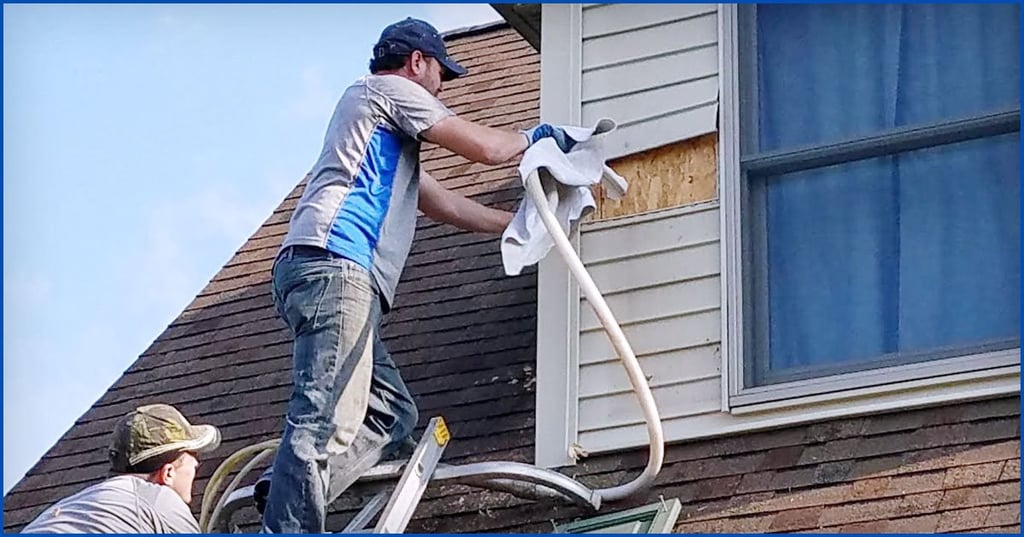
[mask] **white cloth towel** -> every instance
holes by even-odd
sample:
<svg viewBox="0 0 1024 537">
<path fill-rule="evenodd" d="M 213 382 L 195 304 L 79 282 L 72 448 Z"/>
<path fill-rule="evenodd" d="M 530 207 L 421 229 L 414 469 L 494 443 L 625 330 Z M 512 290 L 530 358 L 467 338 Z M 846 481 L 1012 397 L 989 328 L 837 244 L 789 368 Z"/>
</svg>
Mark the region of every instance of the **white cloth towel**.
<svg viewBox="0 0 1024 537">
<path fill-rule="evenodd" d="M 569 153 L 563 153 L 553 139 L 547 138 L 538 141 L 524 153 L 518 171 L 523 182 L 534 171 L 544 167 L 548 173 L 540 173 L 541 182 L 545 192 L 549 193 L 549 205 L 566 234 L 573 232 L 580 220 L 597 207 L 589 186 L 604 180 L 610 197 L 616 200 L 626 192 L 627 183 L 605 165 L 604 137 L 616 128 L 615 122 L 609 119 L 602 119 L 592 128 L 567 126 L 563 128 L 577 143 Z M 554 243 L 545 226 L 532 199 L 526 195 L 509 225 L 503 233 L 501 243 L 502 260 L 507 275 L 518 275 L 524 267 L 537 263 L 550 251 Z"/>
</svg>

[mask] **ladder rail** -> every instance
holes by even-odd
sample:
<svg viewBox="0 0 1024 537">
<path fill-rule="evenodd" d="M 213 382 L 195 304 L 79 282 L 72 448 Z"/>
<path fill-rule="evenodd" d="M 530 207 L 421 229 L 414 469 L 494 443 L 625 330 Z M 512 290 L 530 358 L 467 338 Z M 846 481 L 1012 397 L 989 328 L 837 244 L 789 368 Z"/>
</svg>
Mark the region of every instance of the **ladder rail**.
<svg viewBox="0 0 1024 537">
<path fill-rule="evenodd" d="M 220 534 L 231 533 L 230 522 L 234 513 L 245 506 L 252 504 L 255 487 L 254 485 L 250 485 L 233 490 L 223 501 L 223 505 L 216 518 L 211 518 L 207 532 Z"/>
<path fill-rule="evenodd" d="M 431 481 L 447 484 L 458 484 L 473 485 L 483 488 L 504 491 L 525 499 L 563 499 L 598 509 L 601 502 L 592 498 L 594 491 L 567 476 L 558 472 L 523 463 L 502 461 L 486 461 L 459 465 L 455 464 L 438 463 Z M 382 463 L 374 467 L 356 481 L 364 483 L 392 480 L 401 475 L 408 463 L 407 459 Z"/>
<path fill-rule="evenodd" d="M 436 469 L 433 480 L 455 484 L 473 484 L 487 488 L 495 488 L 529 499 L 538 499 L 555 498 L 567 499 L 579 505 L 599 510 L 602 498 L 592 490 L 581 483 L 563 474 L 528 464 L 514 462 L 492 461 L 474 463 L 463 465 L 452 465 Z"/>
<path fill-rule="evenodd" d="M 342 531 L 342 533 L 357 533 L 364 532 L 366 527 L 372 520 L 384 507 L 389 496 L 384 492 L 379 492 L 371 498 L 363 508 L 353 517 Z"/>
<path fill-rule="evenodd" d="M 411 518 L 427 486 L 435 473 L 436 468 L 450 437 L 443 419 L 438 416 L 431 419 L 424 435 L 405 468 L 397 485 L 374 528 L 374 533 L 403 533 Z"/>
<path fill-rule="evenodd" d="M 509 493 L 517 497 L 533 500 L 567 500 L 575 504 L 596 510 L 600 508 L 602 498 L 593 490 L 563 474 L 527 464 L 512 462 L 479 462 L 462 465 L 437 464 L 429 481 L 441 484 L 461 484 Z M 212 531 L 226 534 L 233 513 L 251 502 L 254 486 L 248 486 L 235 491 L 228 497 Z M 399 478 L 410 466 L 410 460 L 400 461 L 389 461 L 376 466 L 359 479 L 358 483 L 380 482 Z"/>
</svg>

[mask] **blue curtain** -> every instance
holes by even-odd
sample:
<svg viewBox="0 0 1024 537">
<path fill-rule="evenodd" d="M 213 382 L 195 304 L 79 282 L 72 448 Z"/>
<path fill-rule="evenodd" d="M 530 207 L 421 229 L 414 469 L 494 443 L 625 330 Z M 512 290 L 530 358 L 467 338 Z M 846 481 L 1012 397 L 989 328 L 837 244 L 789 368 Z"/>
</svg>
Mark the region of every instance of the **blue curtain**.
<svg viewBox="0 0 1024 537">
<path fill-rule="evenodd" d="M 883 356 L 1019 340 L 1020 313 L 1020 133 L 1015 133 L 779 176 L 750 179 L 763 182 L 767 266 L 754 269 L 758 287 L 767 290 L 768 357 L 761 355 L 758 370 L 770 377 L 819 366 L 870 367 Z M 818 5 L 761 5 L 756 8 L 758 152 L 819 145 L 877 134 L 897 127 L 932 124 L 1020 107 L 1019 5 Z"/>
</svg>

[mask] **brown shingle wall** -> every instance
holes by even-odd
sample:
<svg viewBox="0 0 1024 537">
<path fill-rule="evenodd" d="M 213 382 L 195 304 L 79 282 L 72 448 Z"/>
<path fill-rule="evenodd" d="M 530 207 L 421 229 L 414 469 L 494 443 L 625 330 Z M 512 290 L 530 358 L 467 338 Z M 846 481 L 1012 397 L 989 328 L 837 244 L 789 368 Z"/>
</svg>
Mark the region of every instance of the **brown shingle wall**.
<svg viewBox="0 0 1024 537">
<path fill-rule="evenodd" d="M 725 532 L 930 532 L 983 530 L 1005 532 L 1018 531 L 1020 514 L 1020 399 L 1015 397 L 845 420 L 669 446 L 664 469 L 650 493 L 607 509 L 616 510 L 657 502 L 660 496 L 679 499 L 685 504 L 674 531 L 690 533 Z M 527 502 L 496 494 L 463 496 L 461 491 L 437 498 L 445 491 L 429 491 L 435 495 L 416 516 L 409 531 L 471 532 L 475 531 L 550 532 L 551 520 L 564 522 L 587 514 L 576 508 Z M 570 471 L 584 482 L 601 487 L 616 485 L 637 474 L 646 462 L 646 451 L 631 451 L 627 453 L 594 457 Z"/>
<path fill-rule="evenodd" d="M 1019 398 L 1014 397 L 808 425 L 668 446 L 664 469 L 650 492 L 607 508 L 607 512 L 658 502 L 660 496 L 679 499 L 684 506 L 674 531 L 682 533 L 795 532 L 1018 532 L 1020 514 L 1020 457 Z M 430 486 L 407 531 L 412 532 L 489 532 L 520 533 L 551 532 L 551 521 L 566 522 L 590 514 L 580 508 L 543 502 L 538 503 L 460 486 Z M 639 473 L 646 462 L 646 451 L 637 450 L 593 457 L 568 472 L 594 488 L 617 485 Z M 511 437 L 497 421 L 492 435 L 470 440 L 456 437 L 450 448 L 476 451 L 480 460 L 501 455 L 517 461 L 529 457 L 531 445 L 509 452 L 495 451 Z M 335 504 L 331 524 L 340 529 L 374 490 L 358 488 Z"/>
</svg>

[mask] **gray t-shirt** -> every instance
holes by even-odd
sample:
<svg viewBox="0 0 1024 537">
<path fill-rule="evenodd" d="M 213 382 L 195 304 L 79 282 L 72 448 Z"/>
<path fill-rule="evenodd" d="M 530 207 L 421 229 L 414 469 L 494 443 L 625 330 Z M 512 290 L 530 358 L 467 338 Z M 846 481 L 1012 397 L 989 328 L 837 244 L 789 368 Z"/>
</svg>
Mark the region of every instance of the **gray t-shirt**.
<svg viewBox="0 0 1024 537">
<path fill-rule="evenodd" d="M 129 475 L 123 475 L 108 479 L 60 501 L 47 509 L 23 529 L 21 533 L 118 533 L 125 534 L 148 533 L 199 533 L 198 523 L 185 502 L 169 487 L 150 482 L 140 477 Z"/>
<path fill-rule="evenodd" d="M 370 271 L 377 287 L 389 307 L 413 240 L 418 204 L 420 136 L 422 132 L 453 113 L 418 83 L 396 75 L 366 75 L 346 89 L 337 105 L 328 127 L 322 152 L 312 169 L 308 184 L 291 218 L 289 230 L 281 246 L 305 245 L 321 247 L 353 261 Z"/>
</svg>

